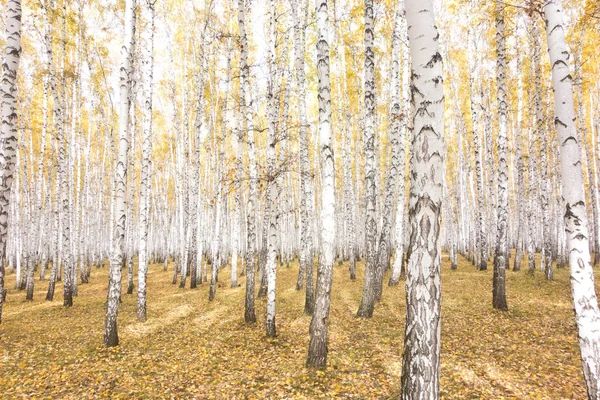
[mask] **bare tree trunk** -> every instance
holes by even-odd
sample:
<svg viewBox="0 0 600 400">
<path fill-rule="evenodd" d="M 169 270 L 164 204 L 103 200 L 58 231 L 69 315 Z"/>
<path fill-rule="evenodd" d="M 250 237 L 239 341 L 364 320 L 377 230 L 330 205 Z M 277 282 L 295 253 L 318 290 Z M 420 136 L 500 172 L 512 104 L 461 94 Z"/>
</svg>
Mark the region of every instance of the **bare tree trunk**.
<svg viewBox="0 0 600 400">
<path fill-rule="evenodd" d="M 130 104 L 130 140 L 128 174 L 129 172 L 128 187 L 128 197 L 126 211 L 125 259 L 124 258 L 127 269 L 127 294 L 133 294 L 134 289 L 133 276 L 133 220 L 134 206 L 135 174 L 135 136 L 136 132 L 135 101 L 137 89 L 132 89 Z M 136 66 L 131 73 L 135 75 Z M 135 80 L 135 76 L 131 77 Z"/>
<path fill-rule="evenodd" d="M 523 125 L 522 121 L 523 111 L 523 93 L 522 60 L 522 54 L 520 51 L 517 56 L 517 71 L 518 87 L 517 91 L 518 99 L 517 110 L 516 133 L 515 138 L 516 142 L 514 146 L 516 153 L 516 194 L 517 216 L 518 222 L 516 227 L 517 235 L 515 250 L 515 255 L 513 271 L 520 271 L 522 257 L 523 245 L 526 234 L 526 225 L 525 221 L 526 209 L 525 183 L 524 176 L 524 168 L 522 152 L 522 137 Z M 517 17 L 516 31 L 517 37 L 521 37 L 522 33 L 521 28 L 522 17 Z"/>
<path fill-rule="evenodd" d="M 322 172 L 321 187 L 321 234 L 319 263 L 317 277 L 315 307 L 309 330 L 310 336 L 307 363 L 308 367 L 325 367 L 327 363 L 328 344 L 328 329 L 334 257 L 335 233 L 335 180 L 334 159 L 331 130 L 331 90 L 329 64 L 328 9 L 327 0 L 319 0 L 317 11 L 317 60 L 319 116 L 320 156 Z"/>
<path fill-rule="evenodd" d="M 498 173 L 497 226 L 496 233 L 497 237 L 494 261 L 493 288 L 493 305 L 495 309 L 506 311 L 508 309 L 506 299 L 506 284 L 505 271 L 509 254 L 507 254 L 508 244 L 508 172 L 507 153 L 508 143 L 507 126 L 506 73 L 506 52 L 505 39 L 504 4 L 503 0 L 496 0 L 496 37 L 497 59 L 498 112 L 499 118 L 498 147 Z"/>
<path fill-rule="evenodd" d="M 442 65 L 432 1 L 428 0 L 406 0 L 406 15 L 412 64 L 413 133 L 411 160 L 411 179 L 409 216 L 411 229 L 406 287 L 406 299 L 407 311 L 402 376 L 402 399 L 439 399 L 440 392 L 439 388 L 441 315 L 441 250 L 440 235 L 444 174 L 444 102 Z"/>
<path fill-rule="evenodd" d="M 375 287 L 376 283 L 377 253 L 376 245 L 377 237 L 376 204 L 376 180 L 375 149 L 375 88 L 374 44 L 373 0 L 365 0 L 365 74 L 365 127 L 364 132 L 365 154 L 365 190 L 366 212 L 365 216 L 366 254 L 365 276 L 362 297 L 357 316 L 363 318 L 371 318 L 373 314 L 376 295 Z"/>
<path fill-rule="evenodd" d="M 403 22 L 404 7 L 403 3 L 399 3 L 396 15 L 394 29 L 392 36 L 392 64 L 391 77 L 392 101 L 390 113 L 390 124 L 389 139 L 392 145 L 391 152 L 391 163 L 388 172 L 385 191 L 385 199 L 383 213 L 383 222 L 381 231 L 377 256 L 377 262 L 375 278 L 375 296 L 376 300 L 381 300 L 384 273 L 390 268 L 391 246 L 391 233 L 393 213 L 393 199 L 395 194 L 397 183 L 397 176 L 404 179 L 404 173 L 399 174 L 399 169 L 401 165 L 401 159 L 404 155 L 400 153 L 405 149 L 401 142 L 401 123 L 402 117 L 400 109 L 400 62 L 401 30 Z"/>
<path fill-rule="evenodd" d="M 245 5 L 244 0 L 238 0 L 238 17 L 240 44 L 240 65 L 241 75 L 240 98 L 243 102 L 242 109 L 245 113 L 246 119 L 247 140 L 246 141 L 249 164 L 250 190 L 247 208 L 247 244 L 248 248 L 246 254 L 246 284 L 245 307 L 245 321 L 249 324 L 255 323 L 256 319 L 254 303 L 255 282 L 254 277 L 255 273 L 256 261 L 255 251 L 256 247 L 256 206 L 258 187 L 258 174 L 256 166 L 256 158 L 254 146 L 254 139 L 253 106 L 250 90 L 250 73 L 248 62 L 248 45 L 246 36 L 245 19 Z"/>
<path fill-rule="evenodd" d="M 147 48 L 147 54 L 143 61 L 143 83 L 145 88 L 143 114 L 143 133 L 140 199 L 140 242 L 138 262 L 138 288 L 137 319 L 142 322 L 146 321 L 146 281 L 148 269 L 148 234 L 150 219 L 150 194 L 152 190 L 151 160 L 152 156 L 152 113 L 154 46 L 154 35 L 155 17 L 154 0 L 148 0 L 141 6 L 142 17 L 148 24 L 143 34 L 144 41 Z"/>
<path fill-rule="evenodd" d="M 600 312 L 594 286 L 594 276 L 590 260 L 589 239 L 581 161 L 581 148 L 576 131 L 572 76 L 569 65 L 569 52 L 565 39 L 565 32 L 567 28 L 564 23 L 564 14 L 560 0 L 548 0 L 543 9 L 545 17 L 547 38 L 555 99 L 555 125 L 558 133 L 560 148 L 561 171 L 565 209 L 564 213 L 566 234 L 568 239 L 568 249 L 575 317 L 578 333 L 583 372 L 589 399 L 600 399 L 600 332 L 597 328 L 600 323 Z"/>
<path fill-rule="evenodd" d="M 469 62 L 471 64 L 470 81 L 469 79 L 470 87 L 471 99 L 470 103 L 473 140 L 473 146 L 475 162 L 476 182 L 476 205 L 475 234 L 476 238 L 475 249 L 476 252 L 475 257 L 478 270 L 487 270 L 487 243 L 486 224 L 484 216 L 484 206 L 485 208 L 484 195 L 482 161 L 482 156 L 483 148 L 480 141 L 480 129 L 477 110 L 483 107 L 482 100 L 476 87 L 477 61 L 477 52 L 476 43 L 477 39 L 474 32 L 474 28 L 469 29 L 469 42 L 468 46 Z M 476 10 L 472 9 L 474 16 Z"/>
<path fill-rule="evenodd" d="M 241 182 L 243 175 L 243 161 L 242 146 L 243 138 L 242 134 L 243 128 L 243 124 L 241 110 L 238 104 L 234 112 L 236 125 L 235 131 L 232 136 L 232 146 L 235 152 L 235 163 L 234 167 L 235 171 L 234 194 L 234 212 L 233 219 L 231 273 L 230 288 L 236 288 L 239 286 L 238 281 L 238 261 L 240 250 L 240 233 L 242 222 L 242 197 L 240 192 Z"/>
<path fill-rule="evenodd" d="M 121 292 L 121 269 L 123 264 L 126 209 L 127 156 L 128 149 L 129 111 L 131 99 L 131 89 L 132 61 L 135 30 L 135 14 L 136 0 L 126 0 L 124 41 L 121 49 L 120 92 L 120 111 L 119 120 L 120 130 L 119 135 L 118 156 L 115 174 L 116 191 L 115 208 L 115 234 L 110 263 L 109 281 L 104 336 L 104 343 L 106 347 L 113 347 L 119 344 L 117 325 L 118 308 Z"/>
<path fill-rule="evenodd" d="M 394 89 L 394 94 L 397 98 L 399 103 L 397 107 L 393 105 L 395 111 L 394 121 L 398 120 L 400 132 L 399 137 L 398 194 L 397 194 L 395 238 L 395 256 L 389 282 L 389 286 L 395 286 L 399 283 L 401 276 L 405 273 L 404 266 L 404 251 L 405 247 L 404 240 L 405 236 L 404 234 L 406 198 L 405 168 L 406 158 L 406 147 L 408 127 L 408 119 L 410 99 L 410 59 L 408 45 L 408 36 L 404 0 L 398 6 L 398 13 L 402 13 L 395 18 L 400 18 L 398 25 L 398 40 L 395 36 L 393 39 L 398 41 L 397 45 L 401 47 L 398 50 L 402 56 L 402 75 L 401 94 L 398 93 L 399 87 Z M 397 55 L 393 61 L 397 59 Z"/>
<path fill-rule="evenodd" d="M 268 48 L 268 68 L 269 78 L 267 98 L 267 121 L 268 125 L 267 146 L 267 160 L 269 177 L 266 190 L 266 203 L 272 214 L 265 218 L 267 229 L 264 233 L 267 238 L 267 257 L 265 267 L 265 273 L 267 277 L 267 288 L 266 333 L 267 337 L 276 337 L 276 322 L 275 318 L 276 308 L 276 244 L 279 227 L 279 218 L 276 205 L 277 190 L 278 181 L 275 176 L 276 148 L 277 143 L 275 94 L 276 88 L 276 66 L 275 33 L 276 27 L 275 0 L 269 0 L 269 19 Z"/>
<path fill-rule="evenodd" d="M 550 231 L 549 186 L 547 159 L 547 152 L 541 147 L 539 156 L 540 180 L 540 196 L 542 219 L 542 241 L 541 268 L 545 273 L 546 279 L 552 279 L 553 275 L 552 264 L 551 236 Z M 535 129 L 535 136 L 543 146 L 548 140 L 548 136 L 544 121 L 543 110 L 541 98 L 542 90 L 540 56 L 540 49 L 538 41 L 534 54 L 533 62 L 534 64 L 534 98 L 535 120 L 536 124 Z M 534 30 L 533 35 L 536 42 L 539 40 L 539 32 L 538 25 L 534 20 Z"/>
</svg>

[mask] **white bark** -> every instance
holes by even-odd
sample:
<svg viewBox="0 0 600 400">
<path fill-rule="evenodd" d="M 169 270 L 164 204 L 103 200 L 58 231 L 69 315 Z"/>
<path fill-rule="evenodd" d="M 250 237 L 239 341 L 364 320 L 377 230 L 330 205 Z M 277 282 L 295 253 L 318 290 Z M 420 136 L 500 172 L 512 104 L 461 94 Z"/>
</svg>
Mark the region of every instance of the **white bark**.
<svg viewBox="0 0 600 400">
<path fill-rule="evenodd" d="M 376 184 L 377 180 L 375 142 L 375 88 L 374 41 L 373 0 L 365 0 L 365 74 L 365 116 L 364 137 L 365 159 L 365 199 L 366 203 L 365 222 L 365 232 L 366 260 L 363 293 L 357 316 L 363 318 L 371 318 L 373 314 L 376 294 L 375 289 L 376 285 L 377 251 L 376 245 L 377 237 L 376 202 Z"/>
<path fill-rule="evenodd" d="M 391 233 L 393 213 L 393 202 L 398 178 L 404 179 L 404 171 L 400 172 L 398 168 L 403 167 L 404 148 L 401 136 L 402 115 L 400 105 L 400 51 L 404 21 L 404 2 L 399 2 L 395 17 L 394 30 L 392 36 L 391 84 L 392 98 L 390 110 L 390 126 L 388 139 L 391 143 L 391 162 L 388 170 L 385 191 L 385 198 L 382 216 L 383 220 L 377 254 L 377 262 L 375 278 L 375 298 L 380 301 L 382 295 L 383 275 L 390 267 L 391 248 Z M 401 258 L 403 253 L 398 253 Z"/>
<path fill-rule="evenodd" d="M 508 247 L 508 167 L 507 159 L 508 139 L 506 80 L 506 49 L 505 40 L 504 1 L 496 0 L 496 40 L 497 62 L 497 91 L 499 128 L 497 141 L 498 145 L 498 184 L 496 244 L 494 260 L 493 289 L 493 308 L 504 311 L 508 309 L 506 301 L 505 284 L 506 286 L 505 269 L 508 264 L 509 254 L 507 253 Z"/>
<path fill-rule="evenodd" d="M 395 226 L 395 256 L 390 276 L 389 285 L 394 286 L 398 284 L 401 276 L 404 272 L 403 268 L 404 258 L 404 225 L 406 201 L 406 178 L 405 173 L 406 151 L 405 147 L 407 142 L 408 121 L 410 98 L 410 64 L 408 44 L 408 36 L 405 12 L 404 0 L 400 0 L 398 7 L 397 24 L 398 28 L 397 37 L 393 36 L 394 43 L 398 43 L 400 55 L 393 57 L 393 63 L 396 63 L 396 59 L 401 55 L 402 65 L 401 86 L 399 81 L 397 86 L 393 84 L 394 91 L 392 97 L 392 102 L 398 102 L 398 105 L 393 104 L 393 123 L 399 125 L 399 127 L 393 127 L 400 130 L 398 139 L 399 143 L 398 186 Z M 392 75 L 393 79 L 397 79 L 393 70 Z"/>
<path fill-rule="evenodd" d="M 441 248 L 440 235 L 444 172 L 444 101 L 442 63 L 438 40 L 438 33 L 435 23 L 432 0 L 406 0 L 406 15 L 412 64 L 413 133 L 411 159 L 411 185 L 409 214 L 411 229 L 406 287 L 406 298 L 407 312 L 402 377 L 402 399 L 439 399 L 439 389 L 441 314 Z"/>
<path fill-rule="evenodd" d="M 307 366 L 318 367 L 325 367 L 327 360 L 328 326 L 329 322 L 330 300 L 335 252 L 335 177 L 331 122 L 331 94 L 329 54 L 328 15 L 327 0 L 320 0 L 317 4 L 317 64 L 319 111 L 319 131 L 320 159 L 322 171 L 321 180 L 321 208 L 320 212 L 321 226 L 320 255 L 317 276 L 315 307 L 309 330 L 310 334 L 310 339 L 307 362 Z"/>
<path fill-rule="evenodd" d="M 276 105 L 276 75 L 275 33 L 276 27 L 275 0 L 270 0 L 269 5 L 268 59 L 269 73 L 269 85 L 267 97 L 267 118 L 268 128 L 267 159 L 269 175 L 266 197 L 267 206 L 271 212 L 265 219 L 267 223 L 267 258 L 265 268 L 265 272 L 267 276 L 267 300 L 266 323 L 266 333 L 268 337 L 276 337 L 276 324 L 275 320 L 276 306 L 276 244 L 279 227 L 279 217 L 276 204 L 278 189 L 277 190 L 278 180 L 276 176 L 279 172 L 275 170 L 277 136 L 276 127 L 277 122 Z"/>
<path fill-rule="evenodd" d="M 124 41 L 121 49 L 120 92 L 119 138 L 117 162 L 115 173 L 115 225 L 114 242 L 112 246 L 110 265 L 107 307 L 105 323 L 104 342 L 105 346 L 110 347 L 116 346 L 119 342 L 117 328 L 118 307 L 121 293 L 121 267 L 123 263 L 126 209 L 127 156 L 128 150 L 129 110 L 131 98 L 131 89 L 132 61 L 135 25 L 135 12 L 136 0 L 126 0 Z"/>
<path fill-rule="evenodd" d="M 5 272 L 4 267 L 6 256 L 6 248 L 8 236 L 8 221 L 9 203 L 14 172 L 17 147 L 17 139 L 16 135 L 17 127 L 17 77 L 20 60 L 21 46 L 21 0 L 8 0 L 5 4 L 6 9 L 5 30 L 5 42 L 4 57 L 2 65 L 2 77 L 0 83 L 0 116 L 1 120 L 0 135 L 0 189 L 0 323 L 2 319 L 2 306 L 5 298 L 4 279 Z"/>
<path fill-rule="evenodd" d="M 151 162 L 152 156 L 152 113 L 154 46 L 154 29 L 155 19 L 154 0 L 146 0 L 146 4 L 141 5 L 142 17 L 148 24 L 142 35 L 142 40 L 146 42 L 147 52 L 142 64 L 142 77 L 145 91 L 144 95 L 143 116 L 143 138 L 140 200 L 140 231 L 138 265 L 138 288 L 137 319 L 143 323 L 146 319 L 146 280 L 148 268 L 148 232 L 150 220 L 150 194 L 152 190 Z"/>
<path fill-rule="evenodd" d="M 562 5 L 560 0 L 548 0 L 544 7 L 546 30 L 555 100 L 555 125 L 559 136 L 562 184 L 565 203 L 565 231 L 567 235 L 569 260 L 573 300 L 584 376 L 589 399 L 600 399 L 600 312 L 594 286 L 594 279 L 589 250 L 589 237 L 581 162 L 581 148 L 576 130 L 572 77 L 569 64 L 569 52 L 565 39 L 566 28 L 564 21 Z"/>
<path fill-rule="evenodd" d="M 249 168 L 250 188 L 250 192 L 248 197 L 247 214 L 247 244 L 248 248 L 246 254 L 246 285 L 245 308 L 245 321 L 250 324 L 256 322 L 254 303 L 254 294 L 255 288 L 254 275 L 256 263 L 255 254 L 256 250 L 256 203 L 258 199 L 258 174 L 256 166 L 256 156 L 254 146 L 253 104 L 250 90 L 248 56 L 248 45 L 246 36 L 245 19 L 245 7 L 244 0 L 238 0 L 238 18 L 240 42 L 240 65 L 241 75 L 240 98 L 243 102 L 242 108 L 245 112 L 247 136 L 246 141 Z"/>
</svg>

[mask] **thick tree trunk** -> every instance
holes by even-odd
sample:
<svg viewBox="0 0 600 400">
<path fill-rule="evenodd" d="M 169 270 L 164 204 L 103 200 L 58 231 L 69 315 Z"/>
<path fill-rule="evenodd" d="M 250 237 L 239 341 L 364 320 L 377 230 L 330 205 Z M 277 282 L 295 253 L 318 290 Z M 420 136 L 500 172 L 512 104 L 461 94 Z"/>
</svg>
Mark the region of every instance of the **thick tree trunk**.
<svg viewBox="0 0 600 400">
<path fill-rule="evenodd" d="M 550 0 L 545 3 L 544 10 L 546 30 L 555 100 L 555 124 L 559 138 L 562 184 L 563 185 L 565 229 L 567 237 L 572 290 L 583 372 L 589 399 L 600 399 L 600 325 L 600 312 L 594 286 L 594 276 L 590 260 L 588 228 L 581 161 L 581 148 L 576 131 L 572 76 L 569 65 L 569 52 L 565 39 L 566 26 L 564 20 L 561 0 Z"/>
<path fill-rule="evenodd" d="M 2 167 L 0 171 L 0 323 L 2 320 L 2 307 L 6 296 L 4 285 L 6 251 L 8 236 L 8 221 L 9 203 L 13 178 L 17 148 L 17 77 L 20 60 L 21 46 L 21 21 L 22 13 L 20 0 L 8 0 L 5 4 L 6 16 L 5 21 L 5 42 L 4 57 L 2 65 L 2 77 L 0 83 L 0 116 L 1 120 L 0 135 L 0 154 L 3 160 Z"/>
<path fill-rule="evenodd" d="M 444 173 L 444 101 L 442 63 L 432 0 L 406 0 L 406 15 L 412 64 L 413 133 L 411 160 L 411 179 L 409 216 L 411 229 L 406 287 L 406 299 L 407 311 L 402 376 L 402 399 L 439 399 L 440 346 L 441 322 L 441 249 L 440 234 Z"/>
</svg>

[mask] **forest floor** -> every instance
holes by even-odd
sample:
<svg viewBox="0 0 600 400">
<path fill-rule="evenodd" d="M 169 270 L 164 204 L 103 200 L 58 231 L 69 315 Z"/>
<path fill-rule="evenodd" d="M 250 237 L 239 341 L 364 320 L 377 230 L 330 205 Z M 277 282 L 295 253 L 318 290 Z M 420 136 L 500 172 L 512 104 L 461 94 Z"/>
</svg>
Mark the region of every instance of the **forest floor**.
<svg viewBox="0 0 600 400">
<path fill-rule="evenodd" d="M 172 270 L 164 272 L 162 265 L 151 265 L 148 277 L 148 322 L 136 322 L 136 295 L 123 294 L 119 314 L 119 347 L 109 349 L 103 348 L 103 330 L 108 268 L 92 270 L 91 284 L 81 285 L 72 309 L 62 307 L 62 284 L 57 285 L 54 303 L 44 301 L 48 283 L 36 281 L 35 301 L 24 302 L 25 293 L 13 290 L 14 275 L 7 275 L 8 297 L 0 330 L 0 398 L 10 399 L 25 398 L 199 398 L 203 399 L 282 398 L 359 398 L 363 399 L 394 398 L 399 394 L 405 314 L 405 293 L 403 285 L 392 288 L 385 286 L 382 303 L 377 304 L 372 320 L 355 319 L 362 292 L 362 280 L 350 281 L 346 264 L 335 266 L 330 324 L 329 367 L 324 372 L 305 369 L 310 317 L 303 315 L 304 292 L 295 290 L 297 263 L 278 269 L 277 294 L 277 339 L 266 339 L 264 331 L 265 299 L 257 300 L 257 325 L 249 327 L 244 324 L 244 276 L 240 288 L 229 288 L 229 268 L 222 271 L 215 301 L 208 302 L 208 284 L 204 284 L 197 289 L 183 289 L 171 284 Z M 568 270 L 556 270 L 555 281 L 545 281 L 539 270 L 532 279 L 525 271 L 507 273 L 508 312 L 498 312 L 491 308 L 492 271 L 478 272 L 465 260 L 461 260 L 458 271 L 450 271 L 448 259 L 444 256 L 443 277 L 441 379 L 442 399 L 582 399 L 586 397 L 581 370 L 573 316 Z M 358 277 L 363 276 L 360 262 Z"/>
</svg>

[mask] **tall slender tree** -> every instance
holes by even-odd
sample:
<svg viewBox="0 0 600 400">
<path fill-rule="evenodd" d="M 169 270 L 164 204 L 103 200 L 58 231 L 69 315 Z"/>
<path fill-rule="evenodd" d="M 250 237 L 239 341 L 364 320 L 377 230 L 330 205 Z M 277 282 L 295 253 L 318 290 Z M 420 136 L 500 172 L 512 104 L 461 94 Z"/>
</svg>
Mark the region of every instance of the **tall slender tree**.
<svg viewBox="0 0 600 400">
<path fill-rule="evenodd" d="M 507 159 L 508 137 L 506 79 L 506 55 L 504 9 L 504 1 L 496 0 L 496 32 L 498 107 L 499 124 L 498 139 L 498 173 L 497 226 L 496 233 L 497 237 L 494 260 L 493 289 L 493 308 L 501 310 L 507 310 L 506 293 L 506 283 L 505 270 L 509 259 L 508 248 L 508 167 Z"/>
<path fill-rule="evenodd" d="M 115 201 L 114 242 L 112 248 L 110 261 L 109 282 L 106 313 L 104 335 L 104 344 L 108 347 L 113 347 L 119 344 L 117 325 L 118 307 L 121 294 L 121 268 L 123 264 L 126 209 L 127 156 L 128 150 L 129 110 L 131 99 L 132 58 L 135 33 L 135 16 L 136 0 L 126 0 L 125 15 L 124 41 L 121 50 L 120 85 L 120 102 L 118 155 L 115 173 L 115 182 L 116 186 Z"/>
<path fill-rule="evenodd" d="M 377 237 L 376 204 L 376 178 L 375 145 L 375 77 L 373 0 L 364 0 L 364 25 L 365 57 L 364 84 L 365 112 L 364 135 L 365 157 L 365 199 L 366 203 L 365 220 L 365 250 L 366 254 L 365 275 L 362 297 L 357 316 L 363 318 L 372 318 L 376 297 L 377 251 L 376 245 Z"/>
<path fill-rule="evenodd" d="M 317 63 L 318 85 L 320 161 L 322 174 L 321 181 L 321 203 L 320 218 L 321 222 L 320 249 L 317 277 L 315 307 L 309 330 L 310 338 L 307 362 L 307 366 L 318 367 L 325 367 L 327 362 L 328 345 L 328 329 L 331 293 L 335 252 L 335 180 L 334 159 L 331 129 L 331 90 L 330 77 L 328 21 L 328 7 L 327 0 L 318 0 L 317 5 Z"/>
<path fill-rule="evenodd" d="M 267 98 L 267 117 L 268 129 L 267 158 L 269 179 L 265 198 L 266 206 L 271 211 L 266 219 L 268 229 L 263 233 L 267 238 L 267 255 L 265 269 L 265 273 L 267 277 L 267 296 L 266 331 L 268 337 L 276 337 L 276 271 L 277 239 L 279 228 L 279 215 L 276 205 L 279 181 L 276 176 L 278 173 L 275 166 L 276 160 L 277 133 L 276 88 L 278 86 L 276 68 L 277 70 L 276 59 L 276 4 L 275 0 L 269 0 L 268 59 L 269 80 Z"/>
<path fill-rule="evenodd" d="M 155 3 L 156 0 L 146 0 L 141 9 L 143 19 L 147 24 L 142 35 L 147 51 L 142 63 L 144 91 L 143 120 L 143 134 L 142 163 L 140 189 L 140 235 L 138 263 L 138 292 L 137 315 L 138 320 L 142 322 L 146 321 L 146 281 L 148 269 L 148 235 L 150 220 L 150 197 L 152 180 L 151 171 L 152 145 L 152 111 L 154 52 Z"/>
<path fill-rule="evenodd" d="M 393 90 L 392 102 L 398 101 L 399 105 L 393 105 L 392 111 L 393 115 L 393 124 L 399 124 L 399 147 L 398 182 L 395 229 L 395 254 L 390 277 L 389 285 L 394 286 L 398 284 L 401 276 L 405 271 L 403 270 L 404 256 L 405 224 L 406 190 L 405 177 L 406 149 L 408 126 L 408 118 L 410 98 L 410 86 L 409 82 L 410 66 L 410 59 L 408 47 L 407 33 L 407 29 L 404 0 L 400 0 L 396 17 L 399 21 L 396 22 L 398 28 L 397 37 L 393 36 L 392 53 L 394 52 L 394 42 L 398 47 L 399 55 L 393 58 L 393 62 L 401 55 L 402 68 L 401 85 Z M 396 78 L 392 69 L 392 79 Z"/>
<path fill-rule="evenodd" d="M 250 91 L 250 70 L 248 62 L 248 44 L 246 35 L 245 20 L 246 5 L 244 0 L 238 0 L 238 18 L 240 50 L 240 65 L 241 75 L 240 98 L 245 115 L 247 136 L 246 142 L 248 157 L 250 188 L 246 212 L 247 220 L 246 282 L 245 309 L 245 319 L 246 323 L 255 323 L 256 319 L 254 303 L 255 282 L 254 278 L 255 274 L 256 260 L 256 205 L 258 198 L 258 174 L 256 164 L 256 157 L 254 145 L 253 101 Z"/>
<path fill-rule="evenodd" d="M 385 190 L 385 198 L 383 212 L 383 219 L 377 255 L 377 264 L 375 276 L 375 299 L 380 300 L 382 295 L 383 277 L 384 273 L 390 268 L 391 246 L 391 235 L 393 212 L 393 202 L 397 184 L 397 178 L 403 178 L 404 174 L 399 174 L 399 169 L 401 165 L 401 152 L 405 148 L 400 144 L 401 139 L 400 135 L 401 125 L 400 100 L 400 60 L 401 30 L 403 22 L 404 5 L 403 2 L 398 2 L 392 37 L 392 59 L 391 80 L 392 100 L 390 112 L 390 126 L 389 137 L 391 144 L 391 162 L 388 171 Z"/>
<path fill-rule="evenodd" d="M 469 84 L 471 96 L 470 102 L 472 131 L 473 137 L 473 146 L 475 162 L 476 184 L 476 207 L 475 234 L 476 238 L 475 251 L 476 251 L 475 258 L 478 270 L 487 270 L 487 245 L 486 226 L 484 209 L 485 205 L 484 200 L 484 191 L 483 182 L 484 176 L 482 162 L 482 150 L 478 110 L 482 107 L 480 93 L 476 85 L 477 75 L 478 71 L 477 44 L 476 30 L 472 26 L 469 31 L 468 48 L 469 61 L 471 68 L 469 76 Z M 472 15 L 472 20 L 471 24 L 474 25 L 475 17 L 474 7 L 471 7 Z"/>
</svg>

